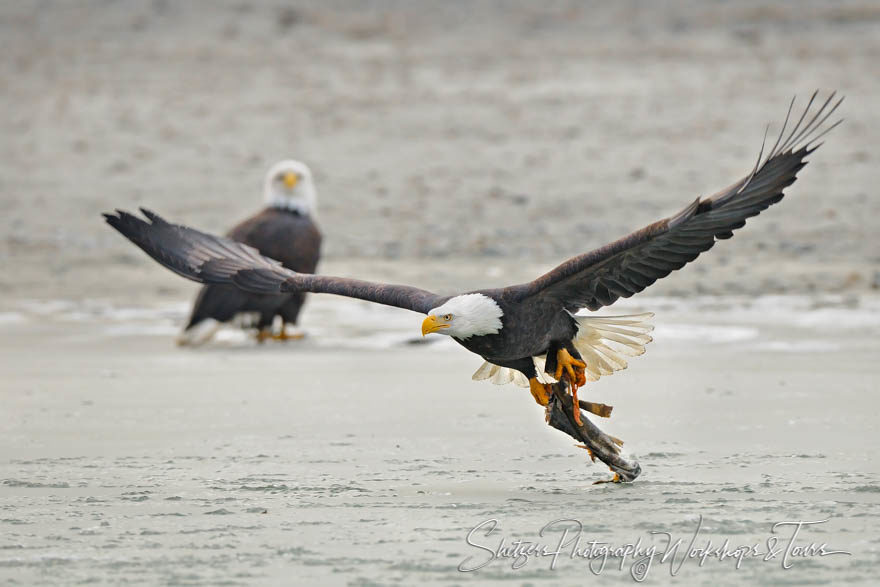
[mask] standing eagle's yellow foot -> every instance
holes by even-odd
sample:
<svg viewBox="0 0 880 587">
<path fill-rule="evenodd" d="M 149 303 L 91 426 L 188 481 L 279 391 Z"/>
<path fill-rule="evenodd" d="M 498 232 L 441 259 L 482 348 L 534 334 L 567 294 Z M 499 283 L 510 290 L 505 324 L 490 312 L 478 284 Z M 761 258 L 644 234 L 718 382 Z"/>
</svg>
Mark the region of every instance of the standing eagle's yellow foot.
<svg viewBox="0 0 880 587">
<path fill-rule="evenodd" d="M 305 338 L 305 334 L 301 332 L 296 332 L 292 334 L 288 334 L 286 330 L 283 327 L 280 332 L 276 334 L 272 334 L 271 337 L 272 339 L 277 341 L 298 340 Z"/>
<path fill-rule="evenodd" d="M 287 321 L 282 318 L 280 328 L 277 334 L 272 334 L 271 337 L 272 339 L 277 341 L 298 340 L 304 338 L 305 334 L 301 332 L 296 332 L 292 334 L 288 334 L 286 327 Z"/>
<path fill-rule="evenodd" d="M 259 343 L 263 343 L 267 340 L 281 341 L 294 340 L 298 340 L 304 338 L 305 334 L 301 332 L 296 332 L 292 334 L 287 333 L 286 322 L 282 320 L 281 326 L 277 333 L 273 331 L 272 326 L 270 325 L 263 328 L 259 328 L 256 334 L 256 339 Z"/>
<path fill-rule="evenodd" d="M 573 403 L 573 411 L 577 425 L 581 427 L 582 423 L 580 415 L 579 402 L 577 394 L 578 387 L 586 383 L 586 378 L 585 373 L 586 363 L 573 357 L 564 347 L 557 352 L 557 368 L 554 376 L 557 380 L 561 380 L 563 373 L 568 377 Z"/>
</svg>

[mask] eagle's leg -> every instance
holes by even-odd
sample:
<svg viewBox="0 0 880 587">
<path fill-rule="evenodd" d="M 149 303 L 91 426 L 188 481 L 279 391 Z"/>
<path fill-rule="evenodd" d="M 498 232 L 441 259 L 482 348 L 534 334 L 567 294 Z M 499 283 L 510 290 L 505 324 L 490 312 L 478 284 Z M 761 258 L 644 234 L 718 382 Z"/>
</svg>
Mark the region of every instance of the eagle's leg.
<svg viewBox="0 0 880 587">
<path fill-rule="evenodd" d="M 557 362 L 554 377 L 560 381 L 564 373 L 568 378 L 574 406 L 579 406 L 579 402 L 577 394 L 578 388 L 586 383 L 586 377 L 585 373 L 586 363 L 578 358 L 574 358 L 567 348 L 560 348 L 556 353 Z M 580 417 L 580 409 L 574 411 L 575 418 L 577 425 L 582 425 L 582 421 Z"/>
<path fill-rule="evenodd" d="M 258 343 L 263 344 L 267 339 L 272 339 L 274 335 L 271 331 L 271 327 L 258 327 L 256 335 L 256 339 Z"/>
</svg>

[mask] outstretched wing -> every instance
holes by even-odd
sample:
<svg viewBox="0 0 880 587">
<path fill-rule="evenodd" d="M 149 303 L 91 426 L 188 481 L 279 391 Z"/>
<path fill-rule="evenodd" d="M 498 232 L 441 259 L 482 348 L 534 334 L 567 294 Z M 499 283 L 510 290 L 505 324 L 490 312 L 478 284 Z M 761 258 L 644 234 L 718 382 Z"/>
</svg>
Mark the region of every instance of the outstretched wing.
<svg viewBox="0 0 880 587">
<path fill-rule="evenodd" d="M 341 295 L 424 313 L 442 304 L 447 298 L 415 287 L 386 284 L 344 278 L 297 273 L 282 266 L 280 262 L 261 256 L 256 249 L 230 239 L 209 234 L 183 226 L 169 223 L 154 213 L 142 208 L 142 212 L 149 222 L 129 213 L 117 210 L 115 214 L 104 214 L 106 222 L 164 266 L 182 276 L 201 283 L 232 284 L 248 292 L 271 294 L 302 291 Z"/>
<path fill-rule="evenodd" d="M 510 299 L 523 299 L 530 296 L 541 295 L 573 312 L 585 308 L 594 310 L 611 304 L 621 297 L 629 297 L 685 265 L 713 246 L 717 239 L 727 239 L 749 219 L 783 198 L 783 189 L 795 181 L 797 172 L 806 164 L 805 158 L 819 146 L 816 141 L 840 123 L 839 121 L 821 131 L 823 125 L 842 102 L 842 98 L 829 107 L 835 94 L 831 94 L 806 123 L 807 116 L 816 97 L 814 92 L 805 110 L 786 138 L 785 134 L 794 103 L 793 99 L 781 132 L 769 154 L 763 159 L 763 147 L 752 172 L 729 187 L 708 198 L 696 200 L 674 216 L 658 221 L 619 240 L 588 253 L 570 259 L 532 282 L 508 288 L 504 295 Z"/>
</svg>

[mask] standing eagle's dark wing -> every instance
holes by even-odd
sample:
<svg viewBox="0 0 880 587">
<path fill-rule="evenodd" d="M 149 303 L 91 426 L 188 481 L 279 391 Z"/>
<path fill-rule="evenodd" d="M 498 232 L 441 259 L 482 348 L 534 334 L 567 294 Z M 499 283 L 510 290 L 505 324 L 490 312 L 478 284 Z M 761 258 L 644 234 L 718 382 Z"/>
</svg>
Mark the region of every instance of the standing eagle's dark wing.
<svg viewBox="0 0 880 587">
<path fill-rule="evenodd" d="M 708 198 L 696 200 L 674 216 L 658 221 L 619 240 L 588 253 L 572 258 L 532 282 L 507 288 L 504 295 L 507 299 L 519 300 L 538 295 L 573 312 L 585 308 L 594 310 L 611 304 L 621 297 L 629 297 L 685 265 L 713 246 L 717 239 L 727 239 L 749 219 L 783 198 L 783 189 L 795 181 L 797 172 L 806 164 L 805 158 L 818 147 L 815 142 L 841 121 L 819 131 L 841 102 L 842 98 L 830 106 L 834 92 L 807 121 L 807 116 L 816 96 L 815 92 L 804 112 L 789 134 L 785 134 L 791 112 L 791 108 L 776 143 L 764 160 L 761 154 L 752 173 L 725 189 Z"/>
<path fill-rule="evenodd" d="M 320 256 L 321 234 L 317 226 L 309 216 L 293 211 L 269 207 L 236 225 L 227 233 L 227 237 L 257 249 L 261 255 L 280 261 L 287 268 L 300 273 L 314 273 Z M 270 324 L 276 314 L 280 314 L 288 323 L 295 324 L 305 297 L 304 293 L 273 295 L 257 294 L 245 291 L 233 285 L 217 284 L 206 284 L 201 288 L 195 301 L 186 329 L 190 329 L 205 319 L 212 319 L 222 322 L 230 321 L 237 313 L 256 312 L 261 316 L 256 326 Z"/>
<path fill-rule="evenodd" d="M 142 208 L 142 212 L 150 222 L 123 211 L 103 215 L 109 224 L 165 267 L 186 278 L 203 283 L 232 284 L 246 291 L 265 294 L 275 294 L 301 291 L 341 295 L 424 313 L 449 299 L 415 287 L 377 283 L 353 279 L 296 273 L 282 266 L 280 262 L 260 255 L 258 251 L 244 244 L 179 225 L 169 223 L 154 213 Z"/>
</svg>

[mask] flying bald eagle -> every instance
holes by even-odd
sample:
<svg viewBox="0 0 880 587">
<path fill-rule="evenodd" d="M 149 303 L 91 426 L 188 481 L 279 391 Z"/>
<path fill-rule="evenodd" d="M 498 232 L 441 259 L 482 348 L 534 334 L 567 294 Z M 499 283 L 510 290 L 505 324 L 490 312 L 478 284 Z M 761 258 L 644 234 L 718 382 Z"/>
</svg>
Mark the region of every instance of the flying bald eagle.
<svg viewBox="0 0 880 587">
<path fill-rule="evenodd" d="M 265 256 L 279 261 L 286 268 L 299 273 L 314 273 L 320 256 L 321 234 L 313 218 L 316 208 L 316 193 L 310 169 L 303 163 L 293 160 L 284 160 L 273 165 L 266 174 L 263 189 L 265 209 L 235 226 L 227 234 L 228 238 L 249 245 Z M 296 325 L 305 297 L 305 292 L 275 293 L 270 294 L 245 291 L 233 285 L 218 283 L 207 283 L 198 293 L 188 322 L 178 339 L 180 345 L 196 345 L 206 343 L 223 324 L 235 320 L 256 328 L 259 342 L 268 338 L 287 339 L 286 324 Z M 278 334 L 271 333 L 275 316 L 281 317 L 281 328 Z"/>
<path fill-rule="evenodd" d="M 459 344 L 482 357 L 488 363 L 476 375 L 496 369 L 512 369 L 527 380 L 534 399 L 547 406 L 553 389 L 535 365 L 542 364 L 544 373 L 567 380 L 577 407 L 577 387 L 585 383 L 588 375 L 612 371 L 615 352 L 606 353 L 604 341 L 611 341 L 637 354 L 646 340 L 644 317 L 606 318 L 604 322 L 576 315 L 581 309 L 595 310 L 637 293 L 690 262 L 721 239 L 727 239 L 749 219 L 783 198 L 783 189 L 793 183 L 807 156 L 820 146 L 816 141 L 841 122 L 822 128 L 843 99 L 831 104 L 834 93 L 811 115 L 815 93 L 801 116 L 786 136 L 794 99 L 776 142 L 765 157 L 763 145 L 753 170 L 730 186 L 707 198 L 697 198 L 676 214 L 653 223 L 614 242 L 568 260 L 531 282 L 502 288 L 480 290 L 445 297 L 418 288 L 296 272 L 242 244 L 168 222 L 148 210 L 141 209 L 147 221 L 123 211 L 104 215 L 108 223 L 157 261 L 181 276 L 204 283 L 233 285 L 247 292 L 275 295 L 296 292 L 327 293 L 357 298 L 426 314 L 421 327 L 422 334 L 438 333 L 450 336 Z M 592 412 L 605 415 L 600 405 Z"/>
</svg>

